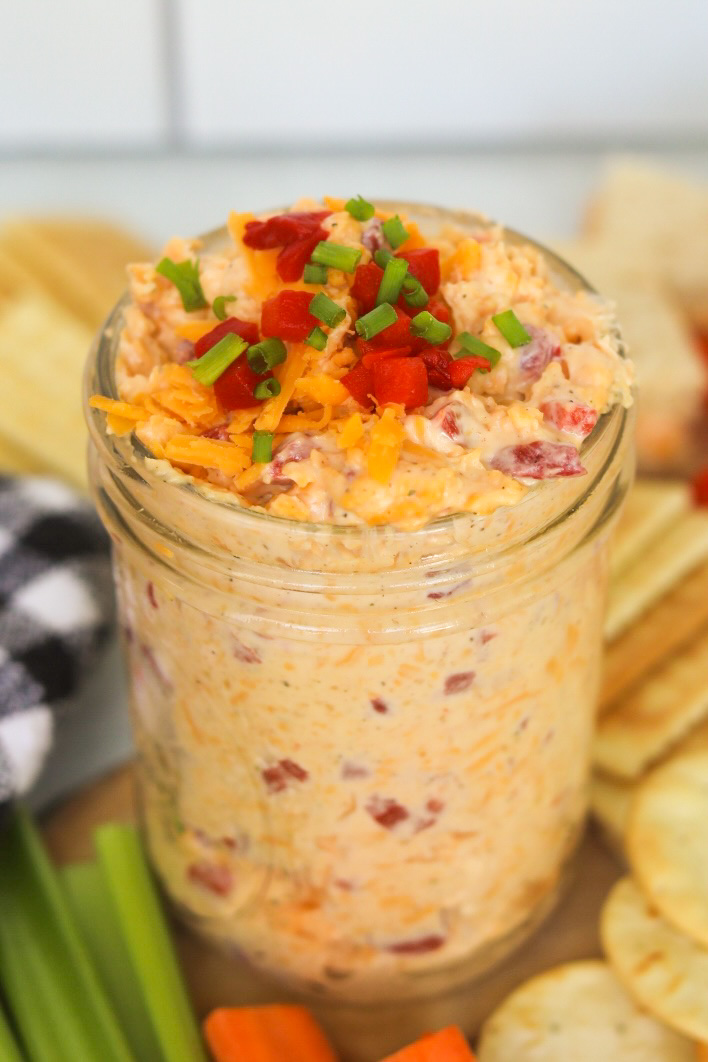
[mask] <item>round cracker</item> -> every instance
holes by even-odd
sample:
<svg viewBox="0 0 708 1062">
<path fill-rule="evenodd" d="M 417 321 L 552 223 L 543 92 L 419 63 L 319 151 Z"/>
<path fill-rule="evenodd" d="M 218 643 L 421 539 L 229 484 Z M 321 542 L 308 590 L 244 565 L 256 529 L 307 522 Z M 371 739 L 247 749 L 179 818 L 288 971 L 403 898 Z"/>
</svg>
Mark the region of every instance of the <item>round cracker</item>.
<svg viewBox="0 0 708 1062">
<path fill-rule="evenodd" d="M 584 961 L 563 965 L 533 978 L 514 991 L 487 1020 L 483 1026 L 478 1053 L 480 1062 L 628 1062 L 695 1062 L 695 1049 L 691 1042 L 638 1009 L 609 966 L 602 961 Z"/>
<path fill-rule="evenodd" d="M 603 946 L 618 976 L 638 1004 L 673 1028 L 699 1041 L 708 1041 L 708 950 L 675 929 L 650 906 L 632 878 L 626 877 L 618 882 L 611 891 L 601 913 L 600 929 Z"/>
<path fill-rule="evenodd" d="M 702 944 L 708 946 L 708 772 L 708 748 L 676 756 L 650 773 L 638 787 L 631 803 L 626 834 L 626 845 L 632 869 L 643 891 L 668 922 Z"/>
</svg>

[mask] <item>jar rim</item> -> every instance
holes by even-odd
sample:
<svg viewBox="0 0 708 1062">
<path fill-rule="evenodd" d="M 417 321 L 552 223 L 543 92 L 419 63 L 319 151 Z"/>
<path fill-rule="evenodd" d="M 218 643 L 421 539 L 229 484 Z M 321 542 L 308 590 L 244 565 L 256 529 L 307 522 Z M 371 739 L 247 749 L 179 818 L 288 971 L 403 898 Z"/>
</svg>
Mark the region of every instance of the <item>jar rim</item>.
<svg viewBox="0 0 708 1062">
<path fill-rule="evenodd" d="M 229 511 L 234 520 L 243 520 L 246 533 L 256 533 L 264 526 L 286 528 L 289 535 L 332 538 L 355 541 L 365 533 L 370 536 L 372 531 L 402 538 L 409 542 L 463 525 L 470 527 L 483 519 L 479 514 L 461 511 L 440 516 L 418 528 L 406 529 L 392 525 L 342 524 L 294 520 L 262 510 L 247 508 L 230 492 L 199 482 L 175 469 L 175 477 L 170 479 L 168 485 L 180 492 L 186 492 L 207 506 L 216 506 L 222 515 Z M 84 376 L 84 407 L 86 420 L 93 440 L 103 455 L 138 474 L 147 482 L 166 482 L 165 477 L 147 463 L 159 460 L 131 433 L 125 436 L 107 435 L 103 416 L 88 406 L 89 397 L 97 392 L 112 398 L 119 398 L 114 370 L 116 347 L 123 324 L 123 313 L 131 299 L 127 291 L 112 309 L 96 337 L 88 355 Z M 479 213 L 405 201 L 376 200 L 378 209 L 408 212 L 416 217 L 436 222 L 486 228 L 500 227 L 505 240 L 514 244 L 531 246 L 542 254 L 555 273 L 577 290 L 597 295 L 596 289 L 575 269 L 555 252 L 517 230 L 499 224 Z M 629 412 L 620 402 L 599 418 L 595 428 L 582 445 L 580 454 L 589 461 L 606 441 L 608 434 L 623 436 Z M 560 481 L 546 480 L 534 485 L 527 495 L 512 506 L 499 506 L 503 509 L 523 512 L 542 491 L 548 492 Z M 196 238 L 206 246 L 217 246 L 227 238 L 226 226 L 222 226 Z M 578 492 L 566 506 L 561 506 L 551 523 L 555 522 L 576 505 L 583 492 L 583 477 L 578 477 Z M 611 329 L 620 357 L 626 358 L 626 350 L 617 322 L 613 319 Z M 275 207 L 269 213 L 284 209 Z"/>
</svg>

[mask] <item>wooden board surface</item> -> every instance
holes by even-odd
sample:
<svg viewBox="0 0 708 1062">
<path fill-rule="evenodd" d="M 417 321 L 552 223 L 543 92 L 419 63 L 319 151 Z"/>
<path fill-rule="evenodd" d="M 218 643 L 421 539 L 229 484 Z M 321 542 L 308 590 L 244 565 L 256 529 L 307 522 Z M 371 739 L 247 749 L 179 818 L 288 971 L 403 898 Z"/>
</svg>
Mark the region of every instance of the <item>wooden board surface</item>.
<svg viewBox="0 0 708 1062">
<path fill-rule="evenodd" d="M 428 1030 L 454 1021 L 462 1022 L 470 1033 L 511 989 L 536 972 L 568 960 L 601 954 L 597 928 L 599 908 L 612 883 L 620 876 L 621 868 L 590 828 L 582 844 L 570 886 L 557 908 L 526 945 L 475 985 L 427 1003 L 403 1006 L 316 1009 L 321 1021 L 333 1031 L 348 1062 L 371 1062 Z M 126 765 L 82 790 L 47 814 L 43 828 L 50 851 L 58 863 L 78 861 L 91 857 L 91 830 L 105 821 L 134 821 L 132 766 Z M 291 998 L 281 988 L 267 983 L 238 961 L 203 943 L 185 928 L 174 925 L 175 938 L 196 1009 L 201 1017 L 213 1006 Z"/>
</svg>

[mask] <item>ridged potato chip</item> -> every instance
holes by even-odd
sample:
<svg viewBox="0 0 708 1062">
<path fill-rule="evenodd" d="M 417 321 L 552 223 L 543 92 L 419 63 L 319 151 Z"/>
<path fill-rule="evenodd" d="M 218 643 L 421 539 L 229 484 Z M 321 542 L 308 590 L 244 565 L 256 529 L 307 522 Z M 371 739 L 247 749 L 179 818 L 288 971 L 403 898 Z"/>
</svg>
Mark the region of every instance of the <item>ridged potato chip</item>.
<svg viewBox="0 0 708 1062">
<path fill-rule="evenodd" d="M 620 980 L 638 1004 L 676 1030 L 699 1041 L 708 1042 L 708 950 L 671 926 L 648 902 L 633 879 L 627 876 L 613 887 L 602 910 L 600 928 L 603 947 Z"/>
<path fill-rule="evenodd" d="M 626 831 L 626 847 L 633 871 L 642 890 L 667 921 L 708 948 L 708 744 L 705 749 L 674 757 L 654 770 L 637 786 L 631 803 Z"/>
<path fill-rule="evenodd" d="M 690 1041 L 640 1010 L 626 992 L 609 966 L 602 961 L 582 961 L 561 966 L 535 977 L 518 988 L 496 1009 L 483 1025 L 478 1051 L 479 1062 L 695 1062 L 695 1047 Z"/>
</svg>

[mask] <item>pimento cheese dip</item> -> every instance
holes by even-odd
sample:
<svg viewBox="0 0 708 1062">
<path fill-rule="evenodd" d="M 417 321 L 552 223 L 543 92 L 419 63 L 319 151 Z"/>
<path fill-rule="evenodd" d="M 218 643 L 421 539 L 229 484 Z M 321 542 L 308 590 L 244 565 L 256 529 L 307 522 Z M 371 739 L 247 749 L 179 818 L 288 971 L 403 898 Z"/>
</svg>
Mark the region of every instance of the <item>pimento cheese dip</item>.
<svg viewBox="0 0 708 1062">
<path fill-rule="evenodd" d="M 100 511 L 116 542 L 115 567 L 139 758 L 143 817 L 153 861 L 171 897 L 198 927 L 267 972 L 309 992 L 352 1000 L 404 998 L 457 984 L 496 962 L 548 910 L 582 826 L 601 641 L 608 531 L 630 477 L 625 410 L 631 404 L 631 373 L 607 305 L 551 255 L 481 219 L 379 209 L 359 199 L 300 202 L 283 215 L 231 215 L 226 238 L 168 243 L 160 263 L 130 266 L 130 296 L 98 346 L 109 369 L 89 376 L 94 444 L 93 478 Z"/>
</svg>

